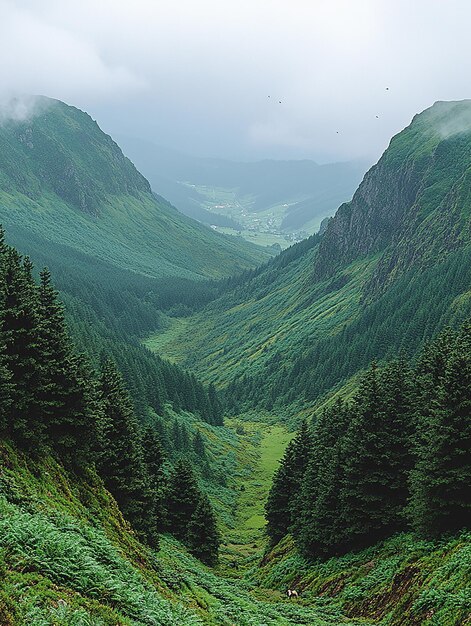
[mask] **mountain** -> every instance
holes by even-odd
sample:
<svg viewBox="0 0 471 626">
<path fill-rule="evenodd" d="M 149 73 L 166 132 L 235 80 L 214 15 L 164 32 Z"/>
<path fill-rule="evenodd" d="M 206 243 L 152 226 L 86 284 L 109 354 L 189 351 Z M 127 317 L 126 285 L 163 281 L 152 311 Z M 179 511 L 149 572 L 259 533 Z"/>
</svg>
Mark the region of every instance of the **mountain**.
<svg viewBox="0 0 471 626">
<path fill-rule="evenodd" d="M 301 409 L 344 383 L 373 359 L 391 358 L 402 349 L 411 354 L 446 324 L 456 325 L 470 314 L 471 257 L 468 196 L 471 161 L 471 133 L 466 123 L 471 114 L 471 101 L 446 103 L 440 102 L 415 117 L 409 127 L 394 137 L 381 159 L 365 176 L 351 202 L 341 205 L 321 237 L 313 237 L 285 251 L 261 269 L 230 285 L 224 295 L 207 305 L 203 312 L 187 319 L 172 334 L 158 333 L 153 339 L 153 345 L 183 365 L 191 367 L 206 379 L 225 387 L 239 407 L 266 407 L 286 411 L 287 404 Z M 180 345 L 191 346 L 191 352 L 180 350 Z M 175 320 L 169 326 L 177 328 Z"/>
<path fill-rule="evenodd" d="M 309 160 L 289 161 L 266 160 L 255 162 L 240 162 L 211 158 L 200 158 L 178 153 L 143 140 L 122 136 L 120 141 L 140 169 L 147 176 L 153 188 L 167 198 L 184 213 L 205 223 L 238 231 L 250 239 L 264 235 L 277 236 L 281 245 L 285 248 L 290 239 L 287 235 L 303 231 L 310 234 L 318 229 L 323 218 L 331 216 L 341 202 L 350 199 L 364 172 L 366 165 L 359 162 L 336 163 L 321 165 Z"/>
<path fill-rule="evenodd" d="M 350 203 L 341 206 L 326 231 L 314 269 L 316 276 L 334 275 L 336 269 L 355 259 L 381 252 L 382 256 L 372 280 L 383 289 L 396 277 L 415 267 L 422 268 L 431 266 L 455 250 L 461 249 L 469 243 L 469 188 L 471 139 L 469 129 L 470 101 L 455 102 L 437 102 L 431 108 L 416 116 L 409 127 L 392 139 L 388 149 L 380 160 L 367 174 Z"/>
<path fill-rule="evenodd" d="M 2 197 L 8 200 L 6 241 L 15 240 L 21 252 L 54 269 L 37 274 L 32 262 L 0 238 L 0 624 L 7 626 L 163 626 L 388 625 L 462 625 L 469 622 L 470 511 L 471 309 L 471 249 L 469 240 L 468 171 L 471 164 L 471 102 L 435 104 L 395 138 L 377 165 L 368 172 L 350 203 L 342 205 L 321 231 L 260 264 L 219 281 L 205 280 L 225 246 L 193 256 L 204 232 L 208 242 L 227 240 L 193 223 L 152 194 L 146 181 L 85 115 L 58 103 L 60 123 L 48 100 L 34 120 L 0 128 L 4 143 Z M 135 216 L 152 216 L 153 232 L 138 231 Z M 160 233 L 160 249 L 146 248 Z"/>
<path fill-rule="evenodd" d="M 118 267 L 154 277 L 175 276 L 197 279 L 222 277 L 253 266 L 270 257 L 270 253 L 247 243 L 239 238 L 225 237 L 185 217 L 164 200 L 155 198 L 147 181 L 123 154 L 115 142 L 84 112 L 55 100 L 39 98 L 36 114 L 24 121 L 5 121 L 0 128 L 0 219 L 7 229 L 21 227 L 43 239 L 46 247 L 51 243 L 57 243 Z"/>
</svg>

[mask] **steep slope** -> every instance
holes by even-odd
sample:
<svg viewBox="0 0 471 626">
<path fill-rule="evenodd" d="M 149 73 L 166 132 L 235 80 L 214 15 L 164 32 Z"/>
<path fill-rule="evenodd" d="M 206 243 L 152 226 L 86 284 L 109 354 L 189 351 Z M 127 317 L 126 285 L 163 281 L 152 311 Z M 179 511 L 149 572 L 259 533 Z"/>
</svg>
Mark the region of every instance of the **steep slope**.
<svg viewBox="0 0 471 626">
<path fill-rule="evenodd" d="M 139 543 L 132 529 L 123 519 L 113 499 L 93 472 L 79 477 L 68 474 L 60 464 L 50 458 L 35 460 L 23 454 L 7 443 L 0 442 L 0 619 L 2 626 L 165 626 L 230 626 L 295 625 L 326 626 L 340 622 L 332 620 L 332 612 L 321 608 L 291 605 L 278 596 L 259 599 L 250 591 L 251 585 L 232 578 L 225 578 L 193 558 L 172 538 L 163 536 L 161 550 L 157 553 Z M 341 623 L 356 625 L 356 620 L 342 618 Z"/>
<path fill-rule="evenodd" d="M 469 220 L 468 179 L 471 166 L 471 133 L 466 124 L 471 115 L 471 101 L 438 103 L 414 119 L 409 127 L 395 137 L 379 162 L 368 172 L 351 202 L 341 206 L 320 240 L 304 247 L 296 246 L 282 254 L 264 269 L 207 306 L 202 313 L 170 327 L 169 334 L 158 332 L 148 344 L 224 386 L 230 383 L 229 391 L 240 407 L 259 406 L 282 408 L 287 404 L 303 406 L 346 380 L 373 359 L 391 356 L 402 348 L 412 353 L 446 323 L 455 324 L 470 314 L 471 260 Z M 192 348 L 190 357 L 178 348 L 183 344 Z"/>
<path fill-rule="evenodd" d="M 189 278 L 220 277 L 251 267 L 269 257 L 270 253 L 238 239 L 222 236 L 183 216 L 165 201 L 154 197 L 146 180 L 134 167 L 111 138 L 102 132 L 96 123 L 86 113 L 58 101 L 39 98 L 34 116 L 25 121 L 5 121 L 0 128 L 0 219 L 5 226 L 22 226 L 48 242 L 60 243 L 79 251 L 127 270 L 131 270 L 150 276 L 181 276 Z"/>
<path fill-rule="evenodd" d="M 388 249 L 383 255 L 374 276 L 374 284 L 383 290 L 393 278 L 414 267 L 426 267 L 432 265 L 452 251 L 464 246 L 470 242 L 469 218 L 471 213 L 469 198 L 471 138 L 471 100 L 458 102 L 439 102 L 415 117 L 409 127 L 393 138 L 388 149 L 378 163 L 366 175 L 350 203 L 341 206 L 326 231 L 314 268 L 314 276 L 323 277 L 334 274 L 335 270 L 353 260 Z"/>
</svg>

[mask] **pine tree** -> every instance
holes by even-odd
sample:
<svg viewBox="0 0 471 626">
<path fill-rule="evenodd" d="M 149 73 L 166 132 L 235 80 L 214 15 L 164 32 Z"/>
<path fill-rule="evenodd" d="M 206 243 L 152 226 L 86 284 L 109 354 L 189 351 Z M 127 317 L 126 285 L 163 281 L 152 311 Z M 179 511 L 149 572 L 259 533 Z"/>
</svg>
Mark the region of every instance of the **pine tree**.
<svg viewBox="0 0 471 626">
<path fill-rule="evenodd" d="M 0 338 L 0 433 L 7 434 L 8 427 L 11 422 L 10 414 L 12 405 L 12 391 L 11 374 L 6 364 L 7 361 L 5 351 L 5 347 L 3 342 Z"/>
<path fill-rule="evenodd" d="M 312 444 L 310 433 L 306 422 L 303 422 L 296 436 L 288 445 L 280 465 L 275 474 L 265 507 L 267 523 L 267 532 L 273 544 L 278 542 L 289 530 L 293 521 L 293 511 L 295 507 L 295 498 L 300 491 Z"/>
<path fill-rule="evenodd" d="M 471 473 L 471 362 L 470 341 L 471 333 L 469 327 L 464 327 L 458 339 L 452 347 L 448 362 L 444 364 L 443 375 L 436 399 L 421 425 L 421 435 L 416 466 L 411 475 L 411 486 L 412 494 L 410 510 L 413 526 L 421 535 L 432 537 L 445 533 L 471 527 L 471 499 L 470 495 Z"/>
<path fill-rule="evenodd" d="M 376 364 L 374 362 L 370 369 L 362 379 L 358 393 L 355 398 L 355 412 L 346 435 L 344 445 L 344 457 L 343 480 L 341 490 L 341 508 L 348 540 L 346 548 L 358 548 L 385 537 L 399 528 L 403 502 L 398 506 L 396 499 L 397 483 L 397 459 L 392 462 L 391 451 L 396 445 L 396 433 L 390 429 L 383 401 L 383 393 Z"/>
<path fill-rule="evenodd" d="M 299 496 L 296 502 L 296 508 L 292 530 L 297 543 L 304 554 L 311 557 L 318 557 L 334 553 L 336 549 L 344 540 L 344 532 L 340 499 L 340 489 L 342 484 L 344 460 L 343 455 L 343 442 L 346 431 L 353 416 L 352 410 L 339 399 L 334 405 L 323 410 L 315 425 L 312 437 L 312 449 L 304 475 Z"/>
<path fill-rule="evenodd" d="M 152 508 L 152 495 L 145 465 L 139 431 L 132 404 L 121 376 L 111 360 L 106 359 L 102 365 L 100 381 L 100 391 L 102 412 L 100 427 L 100 453 L 98 459 L 99 471 L 107 487 L 117 501 L 123 514 L 132 524 L 141 537 L 152 543 L 156 538 L 151 535 L 147 518 Z"/>
<path fill-rule="evenodd" d="M 164 471 L 165 454 L 159 438 L 154 427 L 149 425 L 143 430 L 142 442 L 143 456 L 149 478 L 152 501 L 152 509 L 149 513 L 148 518 L 148 522 L 154 536 L 163 529 L 164 521 L 164 494 L 166 485 Z"/>
<path fill-rule="evenodd" d="M 31 278 L 29 263 L 25 269 L 20 256 L 14 249 L 8 249 L 5 256 L 3 291 L 2 332 L 5 344 L 5 364 L 10 373 L 11 395 L 11 406 L 9 430 L 18 443 L 36 451 L 44 449 L 46 439 L 44 425 L 38 417 L 39 409 L 37 394 L 41 377 L 41 367 L 39 347 L 39 333 L 38 296 L 37 290 Z"/>
<path fill-rule="evenodd" d="M 167 528 L 175 537 L 185 542 L 188 538 L 189 525 L 200 498 L 200 491 L 195 477 L 190 464 L 186 461 L 180 458 L 177 462 L 169 478 L 165 498 L 167 513 Z"/>
<path fill-rule="evenodd" d="M 44 425 L 47 440 L 64 461 L 83 464 L 90 460 L 91 450 L 96 444 L 96 413 L 97 405 L 92 371 L 85 357 L 75 355 L 65 322 L 63 306 L 58 300 L 58 294 L 52 286 L 50 272 L 46 268 L 41 272 L 38 295 L 39 335 L 39 356 L 41 364 L 41 374 L 37 389 L 39 416 Z"/>
<path fill-rule="evenodd" d="M 198 429 L 193 436 L 192 447 L 195 454 L 200 460 L 206 460 L 206 454 L 204 441 L 200 431 Z"/>
<path fill-rule="evenodd" d="M 224 422 L 223 417 L 223 408 L 213 383 L 211 383 L 208 388 L 208 401 L 211 408 L 212 418 L 212 423 L 215 425 L 223 425 Z"/>
<path fill-rule="evenodd" d="M 209 499 L 206 494 L 201 494 L 197 505 L 192 515 L 188 525 L 187 540 L 187 544 L 192 554 L 208 565 L 214 566 L 217 563 L 220 540 L 220 536 L 217 528 L 217 524 L 215 515 Z"/>
</svg>

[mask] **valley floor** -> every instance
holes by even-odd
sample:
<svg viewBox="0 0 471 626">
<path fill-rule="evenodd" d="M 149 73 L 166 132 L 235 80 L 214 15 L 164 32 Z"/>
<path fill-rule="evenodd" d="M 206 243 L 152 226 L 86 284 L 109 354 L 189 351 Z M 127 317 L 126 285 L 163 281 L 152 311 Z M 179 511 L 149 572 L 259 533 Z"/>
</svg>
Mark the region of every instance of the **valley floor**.
<svg viewBox="0 0 471 626">
<path fill-rule="evenodd" d="M 368 550 L 318 564 L 309 564 L 298 555 L 289 537 L 270 552 L 264 554 L 263 505 L 270 479 L 291 435 L 279 425 L 238 419 L 228 420 L 229 429 L 237 433 L 241 443 L 237 452 L 247 471 L 234 476 L 238 491 L 232 528 L 227 528 L 219 566 L 213 570 L 204 566 L 171 537 L 163 536 L 158 554 L 140 545 L 96 476 L 70 477 L 51 459 L 35 463 L 8 445 L 0 445 L 0 620 L 1 626 L 295 626 L 331 626 L 373 624 L 384 626 L 461 626 L 471 623 L 471 542 L 469 536 L 455 537 L 436 545 L 403 534 Z M 300 591 L 300 599 L 290 602 L 284 594 L 289 586 Z"/>
</svg>

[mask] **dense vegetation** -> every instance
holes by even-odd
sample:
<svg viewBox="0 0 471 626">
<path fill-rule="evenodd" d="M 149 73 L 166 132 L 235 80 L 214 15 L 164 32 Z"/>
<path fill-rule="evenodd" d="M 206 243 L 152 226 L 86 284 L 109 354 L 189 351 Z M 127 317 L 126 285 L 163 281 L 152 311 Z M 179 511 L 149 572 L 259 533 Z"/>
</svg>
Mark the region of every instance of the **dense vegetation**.
<svg viewBox="0 0 471 626">
<path fill-rule="evenodd" d="M 461 626 L 469 621 L 471 326 L 459 324 L 471 314 L 469 216 L 464 183 L 471 154 L 467 133 L 442 137 L 434 125 L 470 106 L 442 107 L 416 118 L 368 175 L 352 201 L 327 225 L 325 234 L 313 236 L 267 261 L 267 255 L 215 235 L 179 216 L 169 204 L 152 196 L 147 183 L 89 117 L 62 104 L 49 105 L 33 120 L 0 128 L 0 213 L 11 227 L 7 235 L 40 266 L 50 266 L 60 298 L 47 269 L 37 275 L 31 261 L 0 240 L 0 621 L 9 626 L 137 626 L 209 624 L 223 626 L 376 624 Z M 263 508 L 269 481 L 286 446 L 265 506 L 270 546 L 263 556 L 257 551 L 265 546 Z M 299 604 L 282 601 L 287 586 L 300 590 Z M 282 417 L 303 423 L 292 441 Z M 224 410 L 243 413 L 223 420 Z"/>
<path fill-rule="evenodd" d="M 42 238 L 47 244 L 60 244 L 70 251 L 81 252 L 93 260 L 101 260 L 125 270 L 157 278 L 173 277 L 195 279 L 220 278 L 255 265 L 269 258 L 273 253 L 234 237 L 223 236 L 181 214 L 167 202 L 154 196 L 147 181 L 124 155 L 115 142 L 103 132 L 90 116 L 74 107 L 46 98 L 37 98 L 35 115 L 26 120 L 5 122 L 0 128 L 0 222 L 8 229 L 22 227 L 26 233 Z"/>
<path fill-rule="evenodd" d="M 0 263 L 1 377 L 0 396 L 2 415 L 0 426 L 3 437 L 11 438 L 19 448 L 37 456 L 52 454 L 77 472 L 94 465 L 126 517 L 131 522 L 142 539 L 152 545 L 157 545 L 159 532 L 166 527 L 178 536 L 188 540 L 192 550 L 207 561 L 216 561 L 219 541 L 214 514 L 207 498 L 200 490 L 192 475 L 191 505 L 184 520 L 164 519 L 166 510 L 171 517 L 173 480 L 167 481 L 163 469 L 165 456 L 155 428 L 148 427 L 144 432 L 139 424 L 122 378 L 111 359 L 103 357 L 99 375 L 95 375 L 85 355 L 76 352 L 66 326 L 63 309 L 52 286 L 49 271 L 43 270 L 39 287 L 34 283 L 32 262 L 4 243 L 3 232 L 0 241 Z M 216 395 L 206 394 L 202 386 L 194 381 L 191 407 L 197 412 L 203 400 L 197 401 L 198 390 L 207 403 L 205 415 L 213 422 L 214 408 L 218 407 Z M 176 379 L 163 380 L 161 385 L 184 383 L 186 374 Z M 205 526 L 206 532 L 200 535 L 194 530 Z M 199 443 L 199 453 L 204 454 L 204 443 Z M 186 525 L 193 529 L 186 535 Z M 158 388 L 153 391 L 158 398 Z M 187 377 L 193 384 L 194 377 Z"/>
<path fill-rule="evenodd" d="M 469 529 L 471 525 L 471 499 L 469 489 L 471 481 L 471 423 L 469 418 L 471 403 L 471 326 L 466 324 L 458 332 L 448 330 L 426 346 L 412 369 L 404 359 L 397 359 L 381 369 L 374 363 L 361 379 L 358 390 L 350 401 L 338 400 L 322 412 L 310 433 L 305 425 L 290 445 L 276 474 L 267 504 L 268 531 L 274 543 L 291 531 L 303 553 L 311 557 L 326 557 L 371 545 L 397 532 L 413 529 L 423 538 L 432 538 Z"/>
<path fill-rule="evenodd" d="M 339 388 L 374 359 L 387 361 L 403 351 L 412 356 L 432 337 L 447 325 L 455 327 L 471 315 L 469 291 L 471 287 L 468 184 L 471 167 L 471 135 L 459 121 L 471 112 L 470 101 L 457 103 L 439 103 L 414 118 L 410 126 L 396 136 L 378 163 L 368 172 L 350 203 L 342 205 L 328 224 L 322 237 L 300 254 L 285 257 L 287 264 L 277 265 L 277 258 L 254 275 L 246 274 L 246 282 L 234 284 L 226 293 L 207 304 L 204 309 L 155 333 L 147 344 L 224 388 L 231 411 L 259 409 L 295 414 L 307 409 L 335 388 Z M 443 132 L 443 128 L 455 128 L 457 132 Z M 180 348 L 191 346 L 190 354 Z"/>
</svg>

